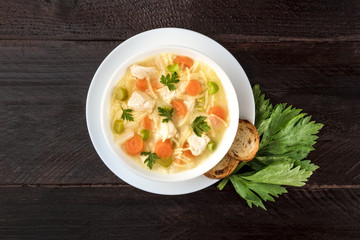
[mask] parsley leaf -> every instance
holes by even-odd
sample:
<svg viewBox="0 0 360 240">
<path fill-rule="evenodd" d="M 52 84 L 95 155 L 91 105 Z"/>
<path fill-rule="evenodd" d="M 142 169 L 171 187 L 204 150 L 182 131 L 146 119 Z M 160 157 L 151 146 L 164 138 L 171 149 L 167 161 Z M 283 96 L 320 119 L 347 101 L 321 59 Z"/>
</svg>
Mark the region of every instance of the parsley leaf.
<svg viewBox="0 0 360 240">
<path fill-rule="evenodd" d="M 154 165 L 156 160 L 159 159 L 158 155 L 156 153 L 146 152 L 142 152 L 141 155 L 144 156 L 149 156 L 145 159 L 144 163 L 147 163 L 147 165 L 151 170 L 153 166 Z"/>
<path fill-rule="evenodd" d="M 210 127 L 205 120 L 206 120 L 206 117 L 202 116 L 197 116 L 191 125 L 193 129 L 195 134 L 199 137 L 201 137 L 201 133 L 203 132 L 207 132 L 211 129 Z"/>
<path fill-rule="evenodd" d="M 172 73 L 179 72 L 180 68 L 180 67 L 178 63 L 173 63 L 175 64 L 169 65 L 167 67 L 168 71 Z"/>
<path fill-rule="evenodd" d="M 174 114 L 174 110 L 173 108 L 165 107 L 164 108 L 158 107 L 159 116 L 166 117 L 161 121 L 165 123 L 166 123 L 170 121 L 170 120 Z"/>
<path fill-rule="evenodd" d="M 123 109 L 122 107 L 120 108 L 124 111 L 123 112 L 121 116 L 121 119 L 129 121 L 134 121 L 133 115 L 130 113 L 134 110 L 130 109 Z"/>
<path fill-rule="evenodd" d="M 169 90 L 172 91 L 176 89 L 176 85 L 180 80 L 179 81 L 177 72 L 174 72 L 172 75 L 168 74 L 166 76 L 162 75 L 161 78 L 160 82 L 168 87 Z"/>
</svg>

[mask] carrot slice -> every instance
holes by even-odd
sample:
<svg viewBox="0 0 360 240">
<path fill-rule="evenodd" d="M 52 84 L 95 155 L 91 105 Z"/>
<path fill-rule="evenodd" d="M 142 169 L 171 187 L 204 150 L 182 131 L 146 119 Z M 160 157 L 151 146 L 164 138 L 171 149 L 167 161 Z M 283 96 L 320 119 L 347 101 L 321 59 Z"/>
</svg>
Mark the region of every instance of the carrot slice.
<svg viewBox="0 0 360 240">
<path fill-rule="evenodd" d="M 160 158 L 167 158 L 171 156 L 173 152 L 173 147 L 170 141 L 169 140 L 165 140 L 163 143 L 161 140 L 157 142 L 155 146 L 155 152 L 158 156 Z"/>
<path fill-rule="evenodd" d="M 220 106 L 215 106 L 211 108 L 208 113 L 209 115 L 213 114 L 222 119 L 225 121 L 226 121 L 226 112 L 224 108 Z M 211 117 L 210 115 L 210 118 L 209 118 L 213 125 L 218 125 L 216 124 L 222 123 L 220 122 L 222 121 L 215 117 Z"/>
<path fill-rule="evenodd" d="M 152 129 L 153 123 L 152 118 L 151 120 L 149 116 L 145 116 L 143 120 L 142 126 L 144 126 L 142 127 L 148 130 L 151 130 Z"/>
<path fill-rule="evenodd" d="M 190 158 L 194 158 L 194 156 L 190 150 L 187 150 L 183 152 L 186 157 Z M 189 146 L 188 142 L 185 142 L 183 146 L 183 148 L 188 148 Z"/>
<path fill-rule="evenodd" d="M 181 165 L 184 164 L 184 161 L 180 160 L 182 159 L 175 158 L 174 161 L 175 162 Z"/>
<path fill-rule="evenodd" d="M 148 84 L 146 79 L 138 79 L 135 84 L 137 89 L 141 90 L 139 91 L 144 91 L 148 89 Z"/>
<path fill-rule="evenodd" d="M 153 90 L 157 90 L 161 88 L 163 86 L 158 82 L 152 82 L 151 85 Z"/>
<path fill-rule="evenodd" d="M 193 60 L 191 58 L 184 56 L 176 56 L 174 60 L 174 62 L 189 68 L 193 65 Z"/>
<path fill-rule="evenodd" d="M 183 101 L 184 100 L 177 99 L 175 99 L 171 101 L 171 104 L 174 109 L 175 115 L 176 116 L 181 117 L 185 117 L 187 112 L 187 108 Z"/>
<path fill-rule="evenodd" d="M 134 135 L 134 136 L 125 142 L 125 150 L 129 155 L 133 155 L 134 156 L 139 154 L 143 151 L 144 147 L 144 142 L 139 135 Z"/>
<path fill-rule="evenodd" d="M 196 80 L 190 80 L 188 84 L 185 89 L 186 93 L 191 96 L 195 96 L 201 93 L 202 89 L 200 82 Z"/>
</svg>

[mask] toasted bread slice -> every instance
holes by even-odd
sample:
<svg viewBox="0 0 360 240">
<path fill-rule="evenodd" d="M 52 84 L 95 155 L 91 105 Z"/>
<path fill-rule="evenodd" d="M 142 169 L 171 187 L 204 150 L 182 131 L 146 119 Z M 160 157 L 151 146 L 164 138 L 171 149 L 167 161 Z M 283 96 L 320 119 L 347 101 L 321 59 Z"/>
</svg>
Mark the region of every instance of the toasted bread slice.
<svg viewBox="0 0 360 240">
<path fill-rule="evenodd" d="M 240 118 L 236 136 L 232 145 L 230 149 L 223 159 L 214 167 L 203 175 L 207 176 L 205 177 L 216 179 L 221 179 L 226 177 L 230 175 L 236 168 L 240 161 L 249 161 L 253 159 L 258 151 L 259 145 L 260 140 L 259 135 L 255 127 L 252 123 L 247 120 L 241 120 Z"/>
<path fill-rule="evenodd" d="M 207 176 L 206 177 L 214 179 L 221 179 L 226 177 L 230 175 L 236 168 L 239 163 L 239 161 L 234 159 L 227 154 L 226 154 L 224 158 L 214 167 L 203 175 Z"/>
<path fill-rule="evenodd" d="M 241 120 L 240 118 L 237 133 L 235 137 L 234 141 L 228 153 L 229 156 L 240 161 L 248 161 L 252 160 L 255 156 L 259 148 L 260 139 L 257 130 L 253 124 L 247 120 Z"/>
</svg>

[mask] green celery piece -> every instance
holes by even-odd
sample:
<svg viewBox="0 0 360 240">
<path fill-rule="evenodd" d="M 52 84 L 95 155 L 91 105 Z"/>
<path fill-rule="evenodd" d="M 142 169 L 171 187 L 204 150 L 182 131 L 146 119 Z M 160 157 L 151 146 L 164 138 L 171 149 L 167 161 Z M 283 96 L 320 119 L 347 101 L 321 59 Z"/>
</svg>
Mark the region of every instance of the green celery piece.
<svg viewBox="0 0 360 240">
<path fill-rule="evenodd" d="M 168 64 L 167 68 L 172 74 L 176 72 L 179 72 L 180 68 L 179 64 L 177 63 L 173 63 L 175 64 L 169 65 Z"/>
<path fill-rule="evenodd" d="M 314 150 L 313 145 L 317 142 L 315 141 L 318 137 L 316 135 L 323 126 L 323 124 L 315 123 L 314 121 L 310 122 L 310 116 L 305 117 L 305 114 L 300 114 L 289 120 L 279 131 L 272 133 L 274 135 L 264 134 L 260 142 L 259 152 L 258 150 L 257 156 L 282 155 L 286 155 L 297 160 L 305 159 L 310 151 Z M 276 128 L 275 126 L 272 128 Z"/>
<path fill-rule="evenodd" d="M 287 193 L 287 192 L 286 188 L 282 186 L 273 184 L 268 184 L 252 182 L 246 182 L 247 187 L 257 193 L 264 201 L 269 201 L 273 202 L 275 201 L 273 197 L 279 197 L 280 194 Z"/>
<path fill-rule="evenodd" d="M 251 161 L 246 165 L 250 166 L 253 170 L 257 171 L 260 170 L 269 165 L 277 161 L 286 161 L 292 163 L 294 163 L 294 166 L 300 166 L 300 168 L 309 171 L 314 171 L 319 168 L 318 166 L 314 164 L 309 160 L 296 160 L 287 156 L 277 155 L 273 156 L 263 156 L 257 157 Z"/>
<path fill-rule="evenodd" d="M 296 162 L 295 161 L 295 159 L 289 157 L 285 154 L 283 155 L 278 155 L 260 156 L 256 156 L 256 158 L 251 161 L 248 165 L 251 166 L 250 163 L 254 162 L 259 164 L 261 163 L 263 167 L 270 165 L 275 162 L 280 161 L 286 161 L 292 163 Z"/>
<path fill-rule="evenodd" d="M 254 203 L 255 206 L 259 206 L 265 210 L 266 209 L 262 201 L 270 201 L 274 202 L 275 201 L 273 197 L 277 197 L 282 194 L 287 192 L 286 188 L 278 185 L 262 183 L 251 182 L 246 180 L 241 175 L 235 174 L 237 175 L 230 175 L 230 179 L 235 189 L 240 196 L 245 199 L 247 203 L 251 208 Z"/>
<path fill-rule="evenodd" d="M 292 106 L 290 106 L 286 108 L 286 104 L 277 104 L 274 108 L 269 118 L 272 119 L 266 122 L 266 126 L 259 126 L 259 128 L 264 129 L 261 133 L 262 137 L 262 144 L 266 144 L 276 133 L 286 126 L 287 123 L 292 119 L 300 114 L 301 110 L 301 109 L 292 108 Z"/>
<path fill-rule="evenodd" d="M 287 192 L 285 188 L 280 185 L 299 186 L 303 186 L 307 180 L 318 167 L 309 160 L 304 160 L 310 151 L 314 150 L 313 146 L 316 142 L 317 137 L 316 135 L 324 125 L 310 121 L 311 116 L 307 116 L 298 109 L 283 103 L 272 106 L 267 98 L 265 100 L 265 95 L 261 93 L 259 85 L 254 85 L 253 92 L 255 101 L 256 119 L 255 124 L 260 136 L 260 147 L 255 159 L 247 163 L 254 171 L 235 175 L 236 171 L 228 177 L 222 180 L 218 185 L 219 190 L 224 188 L 230 179 L 237 192 L 241 197 L 245 199 L 250 207 L 253 205 L 261 207 L 266 210 L 262 201 L 274 201 L 274 197 Z"/>
<path fill-rule="evenodd" d="M 292 106 L 286 107 L 286 104 L 278 104 L 273 108 L 268 99 L 265 99 L 265 95 L 261 93 L 259 85 L 255 85 L 253 88 L 255 102 L 256 116 L 256 126 L 261 138 L 259 150 L 257 154 L 257 159 L 260 161 L 259 157 L 268 156 L 278 156 L 292 158 L 296 160 L 300 160 L 306 158 L 309 153 L 315 148 L 311 147 L 316 143 L 317 136 L 315 136 L 324 125 L 310 121 L 311 117 L 301 112 L 303 110 L 294 108 Z"/>
<path fill-rule="evenodd" d="M 294 166 L 300 166 L 300 168 L 308 171 L 314 171 L 318 169 L 320 167 L 310 162 L 312 161 L 309 160 L 297 160 L 294 162 Z"/>
<path fill-rule="evenodd" d="M 293 168 L 294 164 L 286 161 L 277 161 L 252 175 L 248 176 L 244 176 L 243 178 L 249 181 L 260 183 L 274 184 L 279 185 L 297 186 L 299 187 L 304 185 L 308 178 L 312 175 L 312 171 L 308 171 L 300 168 L 300 166 Z"/>
<path fill-rule="evenodd" d="M 229 180 L 229 176 L 221 180 L 217 186 L 219 190 L 223 190 L 224 186 L 225 187 Z M 234 174 L 238 172 L 241 168 L 247 164 L 247 162 L 243 162 L 239 163 L 235 170 L 234 170 L 232 174 Z"/>
<path fill-rule="evenodd" d="M 227 177 L 223 179 L 221 179 L 221 181 L 217 184 L 217 188 L 220 190 L 223 190 L 227 184 L 230 179 L 229 175 L 228 177 Z"/>
<path fill-rule="evenodd" d="M 263 121 L 269 117 L 273 107 L 272 106 L 270 103 L 269 99 L 266 99 L 265 101 L 265 95 L 261 93 L 260 87 L 257 83 L 253 88 L 253 93 L 255 101 L 255 125 L 258 130 L 260 123 L 264 122 Z"/>
<path fill-rule="evenodd" d="M 251 168 L 256 171 L 258 171 L 262 169 L 267 166 L 266 164 L 261 161 L 260 161 L 255 158 L 256 159 L 254 159 L 247 163 L 247 165 Z"/>
<path fill-rule="evenodd" d="M 230 180 L 234 187 L 236 191 L 241 197 L 245 199 L 250 208 L 252 208 L 252 204 L 256 205 L 254 206 L 259 206 L 266 210 L 266 209 L 260 198 L 255 194 L 247 187 L 243 178 L 237 175 L 231 175 L 230 178 Z"/>
</svg>

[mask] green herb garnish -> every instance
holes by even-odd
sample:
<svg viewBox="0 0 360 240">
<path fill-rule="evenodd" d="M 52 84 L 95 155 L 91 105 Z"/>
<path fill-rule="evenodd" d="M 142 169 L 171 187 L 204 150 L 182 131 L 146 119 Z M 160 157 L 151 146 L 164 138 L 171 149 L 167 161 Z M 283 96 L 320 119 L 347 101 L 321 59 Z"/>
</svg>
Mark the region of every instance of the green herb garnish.
<svg viewBox="0 0 360 240">
<path fill-rule="evenodd" d="M 170 121 L 170 120 L 174 114 L 174 110 L 173 108 L 165 107 L 164 108 L 158 107 L 159 116 L 166 117 L 161 121 L 165 123 L 166 123 Z"/>
<path fill-rule="evenodd" d="M 144 156 L 149 156 L 145 159 L 144 163 L 147 163 L 147 165 L 151 170 L 153 166 L 154 165 L 156 160 L 159 159 L 158 155 L 156 153 L 146 152 L 142 152 L 141 155 Z"/>
<path fill-rule="evenodd" d="M 167 86 L 170 91 L 172 91 L 176 89 L 176 85 L 180 80 L 179 81 L 177 72 L 174 72 L 172 75 L 168 74 L 166 76 L 162 75 L 161 77 L 161 81 L 160 82 L 166 86 Z"/>
<path fill-rule="evenodd" d="M 123 109 L 122 107 L 120 108 L 124 111 L 123 112 L 121 116 L 121 119 L 129 121 L 134 121 L 133 115 L 130 113 L 134 110 L 130 109 Z"/>
<path fill-rule="evenodd" d="M 171 65 L 166 66 L 168 67 L 166 68 L 170 71 L 169 72 L 173 73 L 177 72 L 178 73 L 180 69 L 180 67 L 178 63 L 175 63 Z"/>
<path fill-rule="evenodd" d="M 266 210 L 263 201 L 275 201 L 273 197 L 277 197 L 281 194 L 287 192 L 284 186 L 292 186 L 299 187 L 304 185 L 307 180 L 318 167 L 309 160 L 304 160 L 310 151 L 314 150 L 313 146 L 316 142 L 317 137 L 316 135 L 324 125 L 310 120 L 311 117 L 300 111 L 302 110 L 291 107 L 293 106 L 286 107 L 286 104 L 278 104 L 273 107 L 260 91 L 259 85 L 254 85 L 253 90 L 255 101 L 256 120 L 255 125 L 261 138 L 259 149 L 254 159 L 248 163 L 244 162 L 239 164 L 235 171 L 228 177 L 224 179 L 218 184 L 218 188 L 222 190 L 230 180 L 238 194 L 247 201 L 247 203 L 251 208 L 252 205 L 259 206 Z M 252 171 L 239 174 L 235 174 L 246 164 L 252 169 Z"/>
<path fill-rule="evenodd" d="M 199 137 L 201 137 L 201 133 L 203 132 L 207 132 L 212 128 L 210 128 L 205 120 L 206 120 L 206 117 L 202 116 L 197 116 L 191 125 L 193 129 L 195 134 Z"/>
</svg>

